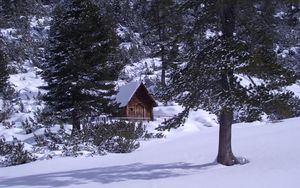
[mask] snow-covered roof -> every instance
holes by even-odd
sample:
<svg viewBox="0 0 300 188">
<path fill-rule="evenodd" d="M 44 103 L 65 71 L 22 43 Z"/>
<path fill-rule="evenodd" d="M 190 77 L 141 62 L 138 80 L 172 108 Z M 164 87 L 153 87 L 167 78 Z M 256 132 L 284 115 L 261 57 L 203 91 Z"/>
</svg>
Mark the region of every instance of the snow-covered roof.
<svg viewBox="0 0 300 188">
<path fill-rule="evenodd" d="M 116 96 L 116 102 L 119 103 L 120 103 L 120 107 L 125 107 L 133 96 L 134 94 L 141 84 L 141 81 L 133 81 L 129 83 L 119 87 L 119 90 Z"/>
</svg>

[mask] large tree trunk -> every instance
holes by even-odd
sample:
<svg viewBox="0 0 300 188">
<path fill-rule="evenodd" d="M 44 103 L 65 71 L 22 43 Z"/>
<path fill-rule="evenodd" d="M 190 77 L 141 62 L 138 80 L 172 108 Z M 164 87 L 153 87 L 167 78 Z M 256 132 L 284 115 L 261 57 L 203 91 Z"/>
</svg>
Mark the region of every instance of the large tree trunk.
<svg viewBox="0 0 300 188">
<path fill-rule="evenodd" d="M 233 118 L 233 110 L 229 107 L 225 107 L 229 104 L 225 104 L 220 113 L 219 124 L 220 122 L 219 135 L 219 144 L 217 160 L 218 163 L 229 166 L 239 163 L 239 162 L 233 154 L 231 144 L 231 134 Z M 236 16 L 235 9 L 237 1 L 235 0 L 221 0 L 221 6 L 222 8 L 220 18 L 221 18 L 222 32 L 223 33 L 222 40 L 224 41 L 224 45 L 225 51 L 230 51 L 230 46 L 233 41 L 233 34 L 235 30 L 235 18 Z M 233 85 L 233 81 L 234 75 L 231 65 L 231 60 L 229 57 L 224 64 L 225 68 L 221 76 L 221 86 L 224 93 L 224 96 L 231 97 L 230 95 Z M 228 100 L 234 100 L 232 97 Z"/>
<path fill-rule="evenodd" d="M 236 164 L 240 163 L 239 162 L 233 154 L 231 144 L 232 120 L 233 122 L 233 113 L 232 109 L 224 108 L 223 108 L 221 112 L 220 117 L 219 124 L 220 122 L 219 135 L 219 144 L 218 151 L 217 162 L 224 165 L 229 166 Z"/>
</svg>

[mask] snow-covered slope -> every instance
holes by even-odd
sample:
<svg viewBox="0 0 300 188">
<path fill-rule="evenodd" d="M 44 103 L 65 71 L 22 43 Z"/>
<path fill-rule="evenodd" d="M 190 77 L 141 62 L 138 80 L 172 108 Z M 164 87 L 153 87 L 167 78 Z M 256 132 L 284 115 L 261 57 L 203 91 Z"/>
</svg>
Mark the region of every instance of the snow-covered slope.
<svg viewBox="0 0 300 188">
<path fill-rule="evenodd" d="M 135 152 L 127 154 L 114 154 L 98 157 L 59 158 L 52 160 L 39 161 L 19 166 L 0 168 L 0 188 L 55 187 L 73 188 L 78 187 L 91 188 L 89 187 L 142 188 L 152 187 L 161 188 L 169 187 L 176 188 L 187 187 L 191 188 L 202 187 L 209 188 L 228 187 L 235 188 L 271 187 L 269 188 L 295 187 L 299 186 L 300 182 L 299 176 L 300 172 L 300 145 L 298 144 L 300 136 L 300 117 L 277 123 L 234 124 L 233 129 L 233 148 L 236 155 L 247 157 L 251 163 L 240 166 L 227 167 L 219 165 L 214 162 L 217 153 L 218 127 L 204 127 L 190 131 L 179 131 L 175 134 L 169 136 L 165 139 L 153 140 L 142 143 L 141 147 Z"/>
<path fill-rule="evenodd" d="M 31 65 L 31 62 L 25 62 L 23 68 L 27 72 L 23 73 L 15 74 L 10 75 L 9 81 L 12 86 L 18 94 L 18 100 L 21 105 L 17 105 L 14 107 L 15 111 L 10 120 L 14 122 L 17 126 L 21 126 L 21 123 L 26 120 L 26 118 L 35 116 L 34 115 L 34 111 L 35 112 L 39 109 L 37 108 L 42 108 L 41 102 L 38 98 L 40 97 L 42 90 L 39 89 L 39 87 L 43 86 L 45 83 L 37 73 L 37 72 L 41 70 Z"/>
</svg>

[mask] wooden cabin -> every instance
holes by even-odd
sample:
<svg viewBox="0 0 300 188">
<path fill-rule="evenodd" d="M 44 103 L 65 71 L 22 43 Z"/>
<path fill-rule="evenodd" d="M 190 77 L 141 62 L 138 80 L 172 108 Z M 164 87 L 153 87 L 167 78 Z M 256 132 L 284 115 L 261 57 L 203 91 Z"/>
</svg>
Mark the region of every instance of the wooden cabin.
<svg viewBox="0 0 300 188">
<path fill-rule="evenodd" d="M 144 84 L 141 82 L 132 82 L 120 87 L 118 92 L 116 96 L 116 100 L 120 105 L 121 110 L 120 115 L 122 119 L 135 120 L 153 120 L 153 107 L 157 107 L 157 104 L 152 96 L 148 91 Z"/>
</svg>

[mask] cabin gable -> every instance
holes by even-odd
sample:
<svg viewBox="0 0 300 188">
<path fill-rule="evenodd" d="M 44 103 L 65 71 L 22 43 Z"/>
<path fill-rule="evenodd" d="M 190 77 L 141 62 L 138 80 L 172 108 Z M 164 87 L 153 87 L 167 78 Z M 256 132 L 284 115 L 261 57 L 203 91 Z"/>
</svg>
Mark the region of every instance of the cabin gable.
<svg viewBox="0 0 300 188">
<path fill-rule="evenodd" d="M 128 93 L 129 91 L 125 91 L 123 87 L 123 91 L 126 95 L 131 96 L 130 99 L 126 99 L 129 101 L 124 104 L 123 100 L 122 112 L 121 116 L 126 119 L 139 120 L 153 120 L 153 107 L 157 106 L 156 102 L 155 101 L 148 91 L 144 84 L 140 83 L 138 87 L 133 91 L 129 92 L 133 92 L 130 94 Z M 120 93 L 119 98 L 124 98 Z"/>
</svg>

